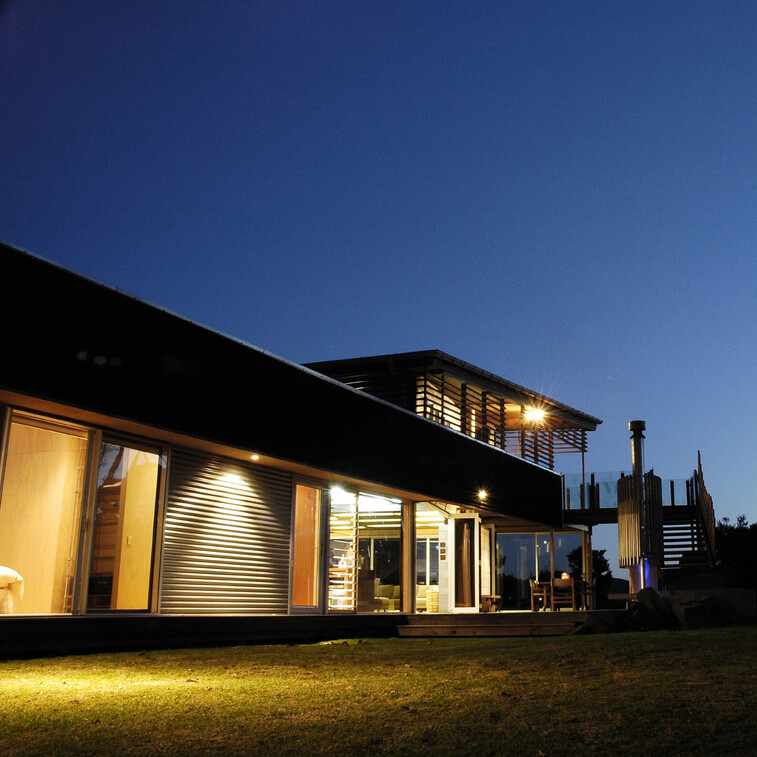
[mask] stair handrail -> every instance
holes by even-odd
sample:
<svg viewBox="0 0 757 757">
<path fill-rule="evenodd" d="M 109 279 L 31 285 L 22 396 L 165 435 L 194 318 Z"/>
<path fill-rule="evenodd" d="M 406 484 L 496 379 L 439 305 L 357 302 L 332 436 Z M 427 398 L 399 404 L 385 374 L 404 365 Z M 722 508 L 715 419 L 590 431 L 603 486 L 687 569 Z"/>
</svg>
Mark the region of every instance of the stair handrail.
<svg viewBox="0 0 757 757">
<path fill-rule="evenodd" d="M 705 487 L 702 469 L 701 456 L 701 452 L 698 451 L 697 469 L 693 472 L 692 485 L 694 492 L 695 505 L 698 511 L 701 521 L 705 538 L 705 546 L 709 562 L 712 567 L 715 563 L 715 518 L 712 498 Z"/>
</svg>

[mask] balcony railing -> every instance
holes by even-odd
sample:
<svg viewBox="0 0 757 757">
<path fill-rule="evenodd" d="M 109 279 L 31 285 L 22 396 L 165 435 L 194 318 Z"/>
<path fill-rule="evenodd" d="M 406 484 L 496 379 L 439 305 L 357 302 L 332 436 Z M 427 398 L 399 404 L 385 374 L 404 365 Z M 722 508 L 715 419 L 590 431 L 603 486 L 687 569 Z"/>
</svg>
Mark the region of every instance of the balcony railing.
<svg viewBox="0 0 757 757">
<path fill-rule="evenodd" d="M 585 484 L 581 483 L 581 473 L 565 474 L 565 505 L 568 510 L 584 509 L 617 508 L 618 504 L 617 482 L 620 478 L 630 476 L 630 471 L 594 472 L 587 477 Z M 688 505 L 693 503 L 691 487 L 691 479 L 662 479 L 662 506 Z"/>
<path fill-rule="evenodd" d="M 691 479 L 670 479 L 661 481 L 660 494 L 660 512 L 664 542 L 662 562 L 663 567 L 677 567 L 685 562 L 690 563 L 698 559 L 711 565 L 714 561 L 715 520 L 712 499 L 705 488 L 700 461 Z M 618 522 L 618 503 L 619 479 L 624 478 L 631 481 L 631 473 L 617 471 L 613 472 L 592 473 L 583 484 L 580 474 L 565 474 L 565 508 L 573 514 L 565 517 L 579 523 L 593 524 Z"/>
</svg>

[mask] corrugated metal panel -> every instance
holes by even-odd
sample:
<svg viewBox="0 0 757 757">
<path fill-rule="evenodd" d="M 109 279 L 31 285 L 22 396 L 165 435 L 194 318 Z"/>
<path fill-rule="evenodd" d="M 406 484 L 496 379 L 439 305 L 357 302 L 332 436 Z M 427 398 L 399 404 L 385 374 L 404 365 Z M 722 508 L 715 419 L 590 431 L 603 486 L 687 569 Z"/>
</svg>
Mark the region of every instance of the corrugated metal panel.
<svg viewBox="0 0 757 757">
<path fill-rule="evenodd" d="M 287 613 L 288 607 L 291 495 L 292 480 L 289 474 L 218 457 L 204 456 L 184 450 L 173 450 L 170 462 L 162 567 L 161 613 Z"/>
</svg>

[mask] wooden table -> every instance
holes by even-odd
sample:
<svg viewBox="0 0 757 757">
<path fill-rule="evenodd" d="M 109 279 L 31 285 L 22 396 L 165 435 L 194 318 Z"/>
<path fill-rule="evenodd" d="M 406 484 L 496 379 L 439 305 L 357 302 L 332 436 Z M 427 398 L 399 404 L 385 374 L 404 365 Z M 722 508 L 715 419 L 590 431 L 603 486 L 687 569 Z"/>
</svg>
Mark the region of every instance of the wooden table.
<svg viewBox="0 0 757 757">
<path fill-rule="evenodd" d="M 483 612 L 487 613 L 492 611 L 496 611 L 501 595 L 482 595 L 481 608 Z"/>
</svg>

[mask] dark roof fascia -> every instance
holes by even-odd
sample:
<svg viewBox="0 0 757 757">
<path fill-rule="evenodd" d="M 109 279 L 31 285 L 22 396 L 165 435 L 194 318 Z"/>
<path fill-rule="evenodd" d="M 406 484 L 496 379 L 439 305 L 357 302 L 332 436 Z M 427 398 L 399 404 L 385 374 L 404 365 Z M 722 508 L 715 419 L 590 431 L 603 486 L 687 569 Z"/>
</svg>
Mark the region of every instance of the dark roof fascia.
<svg viewBox="0 0 757 757">
<path fill-rule="evenodd" d="M 476 508 L 476 492 L 482 487 L 491 493 L 486 506 L 499 513 L 555 526 L 561 525 L 562 481 L 560 476 L 274 355 L 214 331 L 9 246 L 0 246 L 0 276 L 7 292 L 24 292 L 24 298 L 0 297 L 0 341 L 4 349 L 0 380 L 2 389 L 170 431 L 330 472 L 331 476 L 364 481 Z"/>
<path fill-rule="evenodd" d="M 510 381 L 479 367 L 462 360 L 440 350 L 427 350 L 338 360 L 307 363 L 308 367 L 327 374 L 335 370 L 354 367 L 385 364 L 389 366 L 395 364 L 406 367 L 435 367 L 454 376 L 462 381 L 474 382 L 483 389 L 505 394 L 526 404 L 548 405 L 552 414 L 592 431 L 601 424 L 602 420 L 521 385 Z"/>
</svg>

